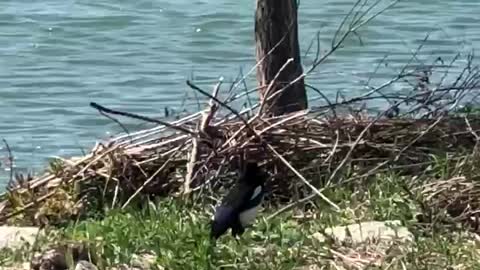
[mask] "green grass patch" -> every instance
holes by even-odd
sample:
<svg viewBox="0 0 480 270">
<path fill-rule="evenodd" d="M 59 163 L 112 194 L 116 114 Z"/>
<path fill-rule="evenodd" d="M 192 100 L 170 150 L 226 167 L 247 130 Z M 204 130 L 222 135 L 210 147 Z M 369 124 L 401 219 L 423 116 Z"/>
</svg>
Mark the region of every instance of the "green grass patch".
<svg viewBox="0 0 480 270">
<path fill-rule="evenodd" d="M 238 243 L 229 233 L 221 238 L 212 251 L 209 236 L 211 210 L 209 206 L 195 205 L 174 199 L 166 199 L 157 203 L 149 202 L 140 208 L 134 207 L 123 210 L 111 210 L 101 219 L 92 218 L 68 224 L 63 228 L 55 228 L 38 246 L 42 247 L 46 243 L 70 241 L 88 243 L 92 257 L 97 259 L 97 265 L 102 269 L 122 264 L 131 264 L 142 254 L 148 253 L 153 255 L 154 267 L 168 269 L 308 269 L 313 266 L 319 267 L 314 269 L 334 269 L 341 267 L 351 269 L 480 269 L 480 246 L 474 235 L 458 228 L 435 226 L 421 226 L 415 216 L 422 211 L 417 194 L 408 191 L 408 183 L 420 180 L 393 174 L 382 174 L 360 183 L 351 183 L 327 190 L 325 194 L 341 207 L 341 212 L 335 212 L 319 199 L 311 203 L 307 212 L 303 206 L 267 219 L 276 209 L 266 210 L 260 214 L 256 224 L 248 230 Z M 411 244 L 392 243 L 391 247 L 381 252 L 374 251 L 375 243 L 359 244 L 338 243 L 331 241 L 320 242 L 313 235 L 331 227 L 373 221 L 398 220 L 413 233 L 415 241 Z M 0 253 L 0 263 L 6 265 L 29 258 L 28 248 Z M 448 175 L 452 173 L 436 168 L 436 174 Z M 372 259 L 374 255 L 381 259 Z"/>
</svg>

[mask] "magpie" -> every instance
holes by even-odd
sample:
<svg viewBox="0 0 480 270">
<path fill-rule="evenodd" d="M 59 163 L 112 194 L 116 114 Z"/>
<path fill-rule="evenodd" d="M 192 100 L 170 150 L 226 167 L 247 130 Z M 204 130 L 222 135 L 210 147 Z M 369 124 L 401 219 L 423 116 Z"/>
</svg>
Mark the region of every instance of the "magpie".
<svg viewBox="0 0 480 270">
<path fill-rule="evenodd" d="M 211 232 L 210 234 L 213 239 L 217 239 L 222 235 L 230 228 L 234 237 L 242 235 L 247 227 L 253 223 L 256 217 L 257 212 L 262 202 L 265 191 L 264 185 L 266 178 L 266 174 L 263 173 L 255 162 L 248 162 L 245 167 L 238 180 L 224 198 L 221 203 L 216 209 L 211 225 Z"/>
</svg>

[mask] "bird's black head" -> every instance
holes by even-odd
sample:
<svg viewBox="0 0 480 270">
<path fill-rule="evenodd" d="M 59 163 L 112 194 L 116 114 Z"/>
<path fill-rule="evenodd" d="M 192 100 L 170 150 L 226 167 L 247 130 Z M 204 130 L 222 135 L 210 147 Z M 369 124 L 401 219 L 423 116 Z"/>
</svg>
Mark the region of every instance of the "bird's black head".
<svg viewBox="0 0 480 270">
<path fill-rule="evenodd" d="M 258 165 L 257 162 L 247 162 L 240 177 L 240 181 L 248 183 L 257 185 L 262 184 L 264 183 L 267 177 L 266 176 L 262 171 Z"/>
</svg>

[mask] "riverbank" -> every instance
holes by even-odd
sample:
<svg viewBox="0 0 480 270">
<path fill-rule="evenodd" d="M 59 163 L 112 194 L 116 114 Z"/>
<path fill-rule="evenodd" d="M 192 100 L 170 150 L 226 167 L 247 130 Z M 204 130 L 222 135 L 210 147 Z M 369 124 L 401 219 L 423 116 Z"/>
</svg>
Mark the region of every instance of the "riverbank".
<svg viewBox="0 0 480 270">
<path fill-rule="evenodd" d="M 141 209 L 131 208 L 110 211 L 101 219 L 88 219 L 80 222 L 70 221 L 65 227 L 46 229 L 46 236 L 38 237 L 36 247 L 43 251 L 62 243 L 81 243 L 87 249 L 92 259 L 98 267 L 103 268 L 134 266 L 141 269 L 207 269 L 208 265 L 223 269 L 480 269 L 479 239 L 475 232 L 475 226 L 469 227 L 446 213 L 450 209 L 441 209 L 441 200 L 448 198 L 455 200 L 462 196 L 466 197 L 479 190 L 466 188 L 476 184 L 458 176 L 460 172 L 456 162 L 440 158 L 422 177 L 403 177 L 392 174 L 379 174 L 366 182 L 356 182 L 340 186 L 328 193 L 328 197 L 340 207 L 339 212 L 319 202 L 297 207 L 291 212 L 276 214 L 271 209 L 265 208 L 256 223 L 238 243 L 229 235 L 221 239 L 211 256 L 207 257 L 209 248 L 208 229 L 210 209 L 181 200 L 169 199 L 156 203 L 145 203 Z M 29 247 L 3 253 L 0 260 L 4 266 L 14 265 L 15 261 L 30 261 L 31 255 Z M 362 226 L 363 232 L 359 233 L 350 228 L 352 237 L 346 236 L 339 225 Z M 382 221 L 382 228 L 376 227 L 368 221 Z M 397 221 L 389 233 L 390 221 Z M 459 208 L 459 200 L 454 206 Z M 459 190 L 460 185 L 467 189 Z"/>
<path fill-rule="evenodd" d="M 272 120 L 248 123 L 254 131 L 271 130 L 262 134 L 280 155 L 265 156 L 261 164 L 270 169 L 269 194 L 259 219 L 238 244 L 231 236 L 224 236 L 210 256 L 208 233 L 211 208 L 229 185 L 236 160 L 231 158 L 232 166 L 216 161 L 220 155 L 232 156 L 236 153 L 256 153 L 255 135 L 241 135 L 233 144 L 237 147 L 216 148 L 217 159 L 208 159 L 212 153 L 208 145 L 198 151 L 197 161 L 210 169 L 197 184 L 185 189 L 185 181 L 192 158 L 194 138 L 160 129 L 151 130 L 152 141 L 146 138 L 147 131 L 120 137 L 97 148 L 85 157 L 53 163 L 48 173 L 40 178 L 13 182 L 11 191 L 2 196 L 2 213 L 4 224 L 42 226 L 41 232 L 29 245 L 1 250 L 0 263 L 5 267 L 19 267 L 17 263 L 48 261 L 45 254 L 61 254 L 73 268 L 79 258 L 92 260 L 98 268 L 183 269 L 207 269 L 208 265 L 225 269 L 372 269 L 480 269 L 480 258 L 477 213 L 480 207 L 478 178 L 479 164 L 475 135 L 480 128 L 480 115 L 472 111 L 445 113 L 432 119 L 374 117 L 364 118 L 302 118 L 310 114 L 303 112 Z M 114 163 L 129 166 L 142 165 L 147 175 L 134 174 L 135 182 L 126 182 L 125 170 L 113 167 Z M 231 120 L 218 126 L 231 131 L 225 141 L 243 128 L 243 124 Z M 149 179 L 161 180 L 163 193 L 151 193 L 158 189 L 146 189 Z M 163 170 L 169 171 L 171 178 L 151 178 Z M 191 145 L 180 154 L 177 149 L 190 140 Z M 168 170 L 168 162 L 176 163 L 175 170 Z M 138 135 L 145 145 L 134 144 Z M 136 188 L 128 189 L 126 183 L 137 184 Z M 85 256 L 77 258 L 78 246 Z M 296 130 L 295 136 L 288 137 L 289 130 Z M 239 145 L 244 145 L 244 151 L 238 151 Z M 167 134 L 159 138 L 159 130 Z M 237 149 L 233 153 L 224 149 Z M 336 123 L 341 130 L 333 128 Z M 310 136 L 310 140 L 301 139 Z"/>
</svg>

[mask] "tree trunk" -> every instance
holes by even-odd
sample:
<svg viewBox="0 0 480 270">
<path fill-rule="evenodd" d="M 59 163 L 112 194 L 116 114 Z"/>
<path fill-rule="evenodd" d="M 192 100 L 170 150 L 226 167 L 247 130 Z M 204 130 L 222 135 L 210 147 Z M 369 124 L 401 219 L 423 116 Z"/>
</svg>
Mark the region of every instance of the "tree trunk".
<svg viewBox="0 0 480 270">
<path fill-rule="evenodd" d="M 296 0 L 257 0 L 257 6 L 255 20 L 256 56 L 257 63 L 261 61 L 257 68 L 257 79 L 260 89 L 260 95 L 262 100 L 266 98 L 266 92 L 269 85 L 276 76 L 275 83 L 268 94 L 270 96 L 287 85 L 303 73 L 301 63 L 298 39 L 297 10 L 297 4 Z M 273 115 L 279 115 L 300 110 L 306 109 L 308 105 L 304 82 L 303 78 L 284 90 L 266 104 L 266 109 Z M 294 61 L 287 65 L 279 75 L 277 74 L 290 57 Z M 268 53 L 276 46 L 277 46 L 269 55 Z"/>
</svg>

